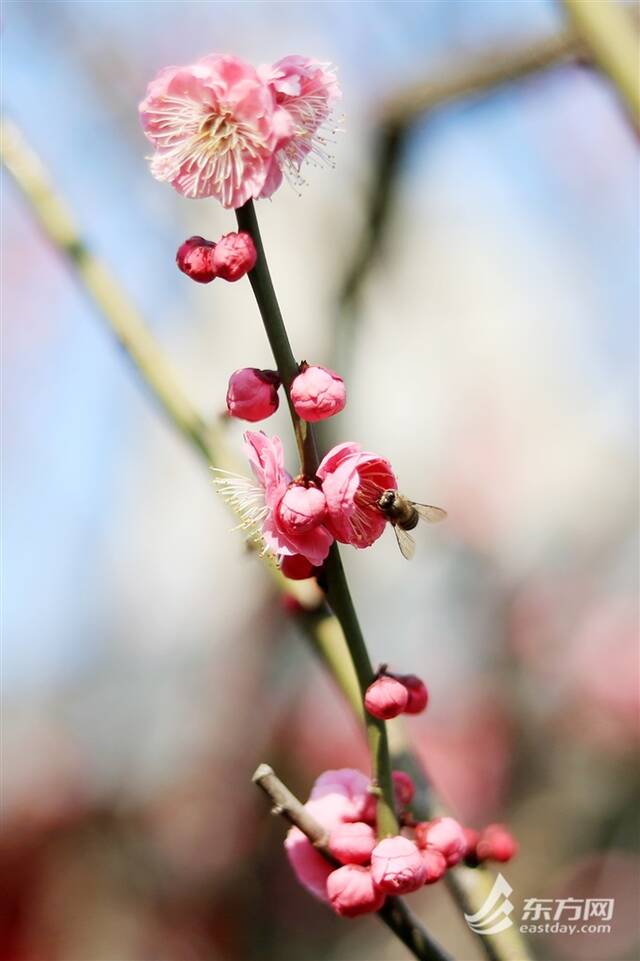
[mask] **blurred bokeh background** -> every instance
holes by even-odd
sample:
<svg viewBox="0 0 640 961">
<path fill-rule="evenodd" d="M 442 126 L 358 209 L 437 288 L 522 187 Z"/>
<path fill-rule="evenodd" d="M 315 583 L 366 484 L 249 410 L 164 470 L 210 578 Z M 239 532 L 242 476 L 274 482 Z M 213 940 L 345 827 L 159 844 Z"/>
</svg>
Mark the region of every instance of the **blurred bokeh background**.
<svg viewBox="0 0 640 961">
<path fill-rule="evenodd" d="M 432 695 L 428 713 L 409 722 L 409 735 L 440 793 L 467 824 L 506 819 L 520 838 L 521 855 L 505 869 L 517 904 L 530 897 L 615 897 L 614 927 L 606 938 L 548 936 L 533 945 L 540 959 L 638 959 L 638 840 L 637 453 L 638 187 L 635 137 L 608 82 L 586 64 L 565 63 L 483 97 L 446 106 L 415 125 L 405 144 L 382 248 L 351 302 L 339 294 L 361 239 L 375 159 L 376 121 L 381 101 L 414 81 L 557 34 L 564 24 L 563 10 L 547 0 L 394 2 L 69 2 L 5 2 L 2 27 L 4 107 L 44 160 L 92 248 L 111 266 L 172 358 L 191 397 L 208 418 L 221 413 L 228 374 L 241 366 L 270 367 L 271 358 L 248 284 L 197 286 L 175 270 L 175 249 L 191 233 L 215 238 L 236 223 L 217 203 L 186 201 L 149 176 L 136 106 L 157 69 L 217 50 L 262 63 L 296 52 L 337 63 L 345 98 L 333 169 L 312 169 L 300 196 L 287 186 L 257 209 L 283 311 L 297 355 L 333 366 L 348 379 L 349 405 L 333 426 L 333 439 L 353 439 L 391 459 L 408 495 L 448 508 L 448 524 L 419 534 L 416 560 L 405 563 L 390 532 L 368 552 L 343 551 L 372 658 L 424 675 Z M 62 260 L 42 237 L 21 194 L 6 176 L 3 207 L 3 473 L 4 499 L 2 961 L 237 961 L 401 960 L 402 950 L 374 920 L 341 922 L 296 885 L 282 852 L 283 829 L 249 780 L 258 761 L 270 761 L 302 797 L 322 769 L 367 763 L 359 728 L 230 524 L 202 463 L 158 411 Z M 442 885 L 413 898 L 433 933 L 462 960 L 480 957 Z M 295 454 L 284 412 L 268 424 Z M 227 440 L 239 453 L 242 425 L 230 424 Z"/>
</svg>

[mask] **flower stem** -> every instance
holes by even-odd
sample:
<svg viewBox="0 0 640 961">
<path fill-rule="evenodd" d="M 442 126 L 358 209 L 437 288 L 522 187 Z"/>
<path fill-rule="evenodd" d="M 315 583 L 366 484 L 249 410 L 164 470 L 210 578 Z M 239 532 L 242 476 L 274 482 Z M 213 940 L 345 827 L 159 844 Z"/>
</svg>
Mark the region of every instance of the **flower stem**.
<svg viewBox="0 0 640 961">
<path fill-rule="evenodd" d="M 245 205 L 235 211 L 239 228 L 249 233 L 253 240 L 257 253 L 257 261 L 255 267 L 249 274 L 249 280 L 251 284 L 286 395 L 298 447 L 303 472 L 310 477 L 314 476 L 319 462 L 315 437 L 311 426 L 298 417 L 292 403 L 290 393 L 291 384 L 299 372 L 299 366 L 293 354 L 271 278 L 263 246 L 253 202 L 249 200 Z"/>
<path fill-rule="evenodd" d="M 319 462 L 317 445 L 313 426 L 299 419 L 290 398 L 290 386 L 298 371 L 298 365 L 293 354 L 271 279 L 252 200 L 236 210 L 238 227 L 251 235 L 258 255 L 255 267 L 248 275 L 286 393 L 298 445 L 303 472 L 309 476 L 314 476 Z M 374 677 L 374 673 L 350 593 L 337 546 L 333 544 L 324 567 L 327 583 L 327 599 L 342 627 L 356 673 L 362 699 Z M 374 783 L 378 791 L 377 812 L 378 834 L 383 837 L 397 833 L 398 827 L 395 815 L 390 760 L 385 722 L 364 713 L 369 745 Z"/>
</svg>

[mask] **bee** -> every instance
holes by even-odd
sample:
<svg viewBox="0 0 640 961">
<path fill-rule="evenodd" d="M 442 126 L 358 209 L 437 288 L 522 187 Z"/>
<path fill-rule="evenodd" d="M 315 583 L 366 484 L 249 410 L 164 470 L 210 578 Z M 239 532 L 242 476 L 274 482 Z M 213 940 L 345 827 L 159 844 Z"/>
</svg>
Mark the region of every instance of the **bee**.
<svg viewBox="0 0 640 961">
<path fill-rule="evenodd" d="M 397 490 L 389 489 L 382 491 L 376 505 L 393 527 L 401 553 L 407 559 L 412 559 L 415 551 L 415 542 L 410 533 L 418 524 L 420 520 L 430 523 L 436 523 L 445 519 L 447 515 L 445 510 L 440 508 L 415 502 L 400 494 Z"/>
</svg>

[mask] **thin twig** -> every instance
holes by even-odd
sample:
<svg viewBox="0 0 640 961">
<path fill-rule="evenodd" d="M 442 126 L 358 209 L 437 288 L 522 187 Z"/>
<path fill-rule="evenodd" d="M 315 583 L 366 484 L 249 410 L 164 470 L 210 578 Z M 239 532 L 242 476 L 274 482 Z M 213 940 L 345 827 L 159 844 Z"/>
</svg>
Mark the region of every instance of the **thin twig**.
<svg viewBox="0 0 640 961">
<path fill-rule="evenodd" d="M 169 361 L 114 276 L 90 250 L 79 233 L 65 202 L 54 189 L 44 166 L 15 124 L 3 117 L 0 132 L 0 149 L 2 162 L 22 192 L 34 217 L 54 247 L 66 257 L 71 270 L 98 311 L 108 330 L 115 336 L 134 365 L 141 382 L 158 402 L 175 430 L 189 443 L 207 466 L 213 463 L 235 466 L 223 440 L 207 427 L 183 391 Z M 303 610 L 296 620 L 357 715 L 363 715 L 362 700 L 352 661 L 338 620 L 320 610 Z M 521 940 L 517 952 L 511 952 L 500 934 L 481 937 L 481 942 L 489 957 L 504 961 L 527 961 L 532 957 Z M 493 877 L 485 867 L 476 868 L 466 890 L 468 913 L 476 913 L 482 905 Z M 312 607 L 305 582 L 286 581 L 270 563 L 265 568 L 279 590 L 296 597 L 303 606 Z M 394 757 L 408 753 L 407 742 L 398 718 L 394 728 Z M 414 764 L 413 773 L 421 793 L 433 795 L 422 766 Z M 495 945 L 495 952 L 489 952 L 489 945 Z"/>
<path fill-rule="evenodd" d="M 378 115 L 380 125 L 408 126 L 422 119 L 427 112 L 455 101 L 493 93 L 497 88 L 523 79 L 539 71 L 568 61 L 581 55 L 582 49 L 572 32 L 566 31 L 553 36 L 534 41 L 518 49 L 506 48 L 494 50 L 464 59 L 461 66 L 453 65 L 439 71 L 391 96 L 383 103 Z"/>
<path fill-rule="evenodd" d="M 631 11 L 617 0 L 563 0 L 567 14 L 574 28 L 577 39 L 582 43 L 598 66 L 614 85 L 636 131 L 640 131 L 640 55 L 637 25 Z"/>
<path fill-rule="evenodd" d="M 435 109 L 465 98 L 486 96 L 502 86 L 522 80 L 537 72 L 564 63 L 581 55 L 581 50 L 573 34 L 568 31 L 532 43 L 518 50 L 505 49 L 467 59 L 462 66 L 452 66 L 438 71 L 387 99 L 377 113 L 375 140 L 373 146 L 374 170 L 366 204 L 365 222 L 352 259 L 345 273 L 338 299 L 344 312 L 356 305 L 364 281 L 382 245 L 393 202 L 405 145 L 414 125 Z M 352 315 L 346 318 L 348 331 L 355 321 Z"/>
<path fill-rule="evenodd" d="M 328 839 L 327 832 L 308 812 L 302 804 L 276 775 L 268 764 L 260 764 L 253 776 L 252 780 L 267 796 L 272 804 L 272 813 L 282 816 L 292 825 L 297 827 L 307 836 L 314 846 L 333 866 L 338 867 L 339 863 L 333 857 L 327 847 Z M 396 897 L 387 897 L 385 904 L 377 914 L 384 924 L 404 943 L 414 956 L 422 961 L 452 961 L 451 956 L 435 942 L 411 912 L 403 900 Z"/>
</svg>

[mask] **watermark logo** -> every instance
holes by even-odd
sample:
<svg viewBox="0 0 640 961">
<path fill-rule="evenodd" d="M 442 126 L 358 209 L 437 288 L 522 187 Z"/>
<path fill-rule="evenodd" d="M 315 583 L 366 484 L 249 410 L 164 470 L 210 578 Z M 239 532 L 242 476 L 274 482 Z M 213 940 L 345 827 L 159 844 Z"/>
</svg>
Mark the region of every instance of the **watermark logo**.
<svg viewBox="0 0 640 961">
<path fill-rule="evenodd" d="M 568 897 L 552 899 L 526 898 L 524 902 L 519 928 L 522 933 L 548 934 L 610 934 L 614 909 L 615 899 L 580 899 Z M 498 874 L 491 891 L 480 909 L 474 914 L 465 916 L 468 926 L 476 933 L 483 935 L 493 935 L 505 930 L 516 922 L 510 917 L 515 907 L 509 899 L 513 889 L 502 874 Z"/>
<path fill-rule="evenodd" d="M 513 890 L 502 874 L 498 874 L 491 891 L 480 909 L 473 915 L 465 914 L 465 918 L 470 928 L 476 933 L 483 935 L 493 935 L 505 930 L 511 926 L 513 922 L 510 917 L 514 907 L 509 898 Z"/>
</svg>

